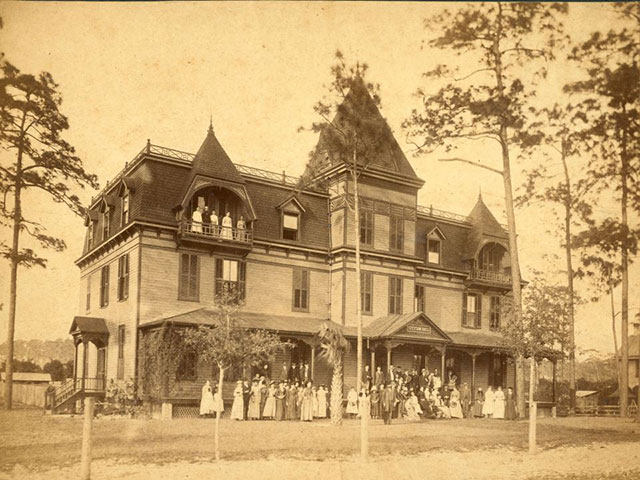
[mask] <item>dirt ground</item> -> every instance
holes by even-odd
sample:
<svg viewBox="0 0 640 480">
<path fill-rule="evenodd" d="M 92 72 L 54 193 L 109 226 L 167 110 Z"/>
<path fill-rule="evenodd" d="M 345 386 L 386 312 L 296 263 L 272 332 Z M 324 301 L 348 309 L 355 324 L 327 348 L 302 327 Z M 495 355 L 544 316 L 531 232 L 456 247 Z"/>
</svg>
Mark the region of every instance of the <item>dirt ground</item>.
<svg viewBox="0 0 640 480">
<path fill-rule="evenodd" d="M 216 464 L 210 460 L 213 452 L 213 421 L 196 419 L 167 421 L 152 420 L 100 419 L 94 422 L 93 479 L 163 479 L 236 478 L 287 479 L 310 478 L 423 479 L 427 478 L 466 479 L 608 479 L 640 479 L 640 426 L 629 421 L 613 418 L 563 418 L 559 419 L 541 419 L 539 423 L 539 453 L 530 456 L 526 451 L 527 423 L 493 420 L 473 420 L 425 421 L 418 423 L 396 422 L 388 427 L 375 420 L 370 428 L 371 460 L 367 465 L 358 461 L 359 423 L 349 420 L 341 427 L 331 427 L 327 421 L 309 424 L 297 422 L 221 422 L 222 461 Z M 38 410 L 19 410 L 0 413 L 0 479 L 59 479 L 78 478 L 82 418 L 44 416 Z"/>
</svg>

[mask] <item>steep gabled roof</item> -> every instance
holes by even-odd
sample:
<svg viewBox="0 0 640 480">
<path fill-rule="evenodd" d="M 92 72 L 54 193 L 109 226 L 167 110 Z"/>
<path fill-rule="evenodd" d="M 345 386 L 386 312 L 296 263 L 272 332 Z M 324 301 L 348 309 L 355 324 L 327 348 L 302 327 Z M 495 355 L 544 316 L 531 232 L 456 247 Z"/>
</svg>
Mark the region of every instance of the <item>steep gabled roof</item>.
<svg viewBox="0 0 640 480">
<path fill-rule="evenodd" d="M 203 142 L 195 156 L 191 169 L 191 173 L 186 188 L 190 185 L 192 180 L 198 175 L 232 182 L 240 184 L 246 183 L 237 170 L 215 135 L 212 125 L 210 125 L 206 136 Z"/>
<path fill-rule="evenodd" d="M 378 318 L 365 327 L 363 334 L 368 337 L 373 338 L 381 338 L 395 336 L 422 338 L 445 342 L 450 342 L 451 338 L 432 321 L 425 313 L 419 312 L 397 315 L 392 315 Z M 412 326 L 415 332 L 410 331 Z"/>
<path fill-rule="evenodd" d="M 375 153 L 368 155 L 372 165 L 386 171 L 395 172 L 414 179 L 418 178 L 396 140 L 390 128 L 378 108 L 361 77 L 356 76 L 343 102 L 338 108 L 332 123 L 350 134 L 356 133 L 363 143 L 371 145 L 376 144 Z M 327 168 L 345 160 L 337 157 L 336 149 L 331 147 L 339 137 L 334 128 L 326 126 L 321 132 L 310 165 L 311 170 L 317 174 Z"/>
<path fill-rule="evenodd" d="M 471 223 L 472 227 L 468 235 L 463 257 L 466 258 L 473 258 L 481 244 L 489 237 L 495 240 L 508 240 L 508 234 L 494 216 L 484 202 L 480 194 L 475 205 L 468 217 L 469 222 Z"/>
</svg>

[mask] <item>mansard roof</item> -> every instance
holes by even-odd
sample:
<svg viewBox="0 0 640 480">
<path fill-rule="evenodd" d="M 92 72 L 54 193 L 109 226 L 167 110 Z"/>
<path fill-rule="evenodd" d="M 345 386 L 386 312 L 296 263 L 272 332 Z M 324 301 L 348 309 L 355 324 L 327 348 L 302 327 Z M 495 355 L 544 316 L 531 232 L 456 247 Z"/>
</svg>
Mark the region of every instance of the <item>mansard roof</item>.
<svg viewBox="0 0 640 480">
<path fill-rule="evenodd" d="M 361 77 L 356 75 L 348 92 L 333 119 L 332 124 L 351 135 L 356 134 L 363 144 L 376 147 L 367 149 L 366 154 L 360 156 L 359 163 L 363 164 L 365 155 L 371 161 L 371 165 L 387 172 L 394 172 L 412 179 L 419 179 L 407 159 Z M 337 165 L 350 159 L 341 154 L 340 150 L 344 150 L 344 144 L 342 135 L 337 133 L 335 128 L 326 125 L 321 132 L 313 155 L 307 170 L 316 174 L 331 166 Z M 339 148 L 334 147 L 335 143 L 342 144 Z"/>
</svg>

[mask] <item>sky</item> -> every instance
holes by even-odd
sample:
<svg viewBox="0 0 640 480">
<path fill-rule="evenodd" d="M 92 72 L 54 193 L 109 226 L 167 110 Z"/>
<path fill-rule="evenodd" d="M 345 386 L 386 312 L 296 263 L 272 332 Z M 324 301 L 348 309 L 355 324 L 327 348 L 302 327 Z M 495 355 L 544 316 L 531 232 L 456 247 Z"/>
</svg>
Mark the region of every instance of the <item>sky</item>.
<svg viewBox="0 0 640 480">
<path fill-rule="evenodd" d="M 97 174 L 102 186 L 143 148 L 147 142 L 195 153 L 203 140 L 210 120 L 221 143 L 234 162 L 299 176 L 317 136 L 297 130 L 314 122 L 313 104 L 324 95 L 335 50 L 341 49 L 349 61 L 367 62 L 369 79 L 380 84 L 383 113 L 417 173 L 426 182 L 419 195 L 419 203 L 462 214 L 469 214 L 481 190 L 484 201 L 504 224 L 504 189 L 500 176 L 467 165 L 437 162 L 443 152 L 414 156 L 400 125 L 419 104 L 414 94 L 418 87 L 427 85 L 421 75 L 439 63 L 455 63 L 452 54 L 422 47 L 428 35 L 422 19 L 453 5 L 441 3 L 335 3 L 207 2 L 111 3 L 1 2 L 0 11 L 5 26 L 0 32 L 0 48 L 11 62 L 25 72 L 48 71 L 53 75 L 65 100 L 61 108 L 71 124 L 66 137 L 84 161 L 87 170 Z M 27 213 L 47 226 L 51 234 L 63 237 L 69 246 L 64 253 L 48 253 L 48 269 L 20 270 L 16 339 L 52 339 L 65 337 L 79 304 L 79 271 L 73 261 L 80 256 L 85 232 L 82 219 L 38 195 L 30 195 Z M 535 270 L 553 272 L 565 266 L 558 238 L 550 232 L 549 211 L 539 204 L 517 211 L 520 256 L 525 279 Z M 613 351 L 608 298 L 579 307 L 576 322 L 578 347 L 604 352 Z M 571 4 L 566 23 L 568 33 L 578 41 L 595 28 L 607 31 L 619 22 L 607 4 Z M 563 61 L 549 63 L 549 78 L 539 89 L 538 101 L 543 104 L 560 94 L 562 83 L 578 74 Z M 499 167 L 499 153 L 493 145 L 461 144 L 460 153 Z M 7 263 L 0 263 L 0 342 L 6 337 L 9 268 Z M 612 194 L 594 206 L 599 215 L 618 215 Z M 639 269 L 632 269 L 630 308 L 638 310 Z M 522 162 L 514 161 L 514 186 L 523 182 Z M 79 194 L 86 204 L 96 192 L 84 191 Z M 541 162 L 543 157 L 528 159 L 528 166 Z M 9 239 L 9 231 L 0 231 L 1 238 Z M 3 152 L 0 161 L 12 161 Z"/>
</svg>

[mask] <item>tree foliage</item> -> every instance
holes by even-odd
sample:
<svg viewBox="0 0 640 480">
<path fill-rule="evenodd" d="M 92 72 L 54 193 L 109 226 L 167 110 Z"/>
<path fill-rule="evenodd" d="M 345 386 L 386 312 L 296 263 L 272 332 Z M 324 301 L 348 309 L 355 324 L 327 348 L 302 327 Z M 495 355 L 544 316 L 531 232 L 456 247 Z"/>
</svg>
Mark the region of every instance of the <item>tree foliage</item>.
<svg viewBox="0 0 640 480">
<path fill-rule="evenodd" d="M 568 290 L 566 286 L 549 284 L 543 277 L 537 276 L 527 287 L 523 296 L 523 302 L 522 321 L 516 321 L 508 303 L 505 307 L 505 320 L 501 327 L 504 343 L 514 354 L 539 360 L 543 356 L 558 358 L 568 352 L 569 342 L 570 317 L 569 315 L 570 299 Z"/>
<path fill-rule="evenodd" d="M 350 349 L 350 345 L 339 328 L 332 324 L 324 323 L 317 334 L 320 350 L 319 358 L 327 362 L 332 369 L 331 398 L 330 396 L 331 412 L 331 421 L 333 425 L 339 425 L 342 423 L 343 411 L 343 362 L 344 356 Z"/>
<path fill-rule="evenodd" d="M 86 172 L 74 148 L 62 136 L 69 127 L 68 119 L 60 111 L 62 96 L 51 74 L 45 72 L 35 75 L 23 73 L 2 56 L 0 63 L 0 145 L 6 153 L 6 159 L 15 154 L 12 160 L 0 163 L 0 224 L 8 227 L 12 226 L 17 217 L 20 233 L 25 233 L 34 238 L 41 248 L 61 251 L 66 247 L 65 240 L 47 235 L 45 226 L 24 216 L 24 211 L 11 197 L 32 190 L 44 193 L 55 202 L 63 204 L 79 216 L 84 212 L 79 198 L 74 192 L 75 188 L 98 187 L 96 176 Z M 15 257 L 20 265 L 28 267 L 36 265 L 44 267 L 47 259 L 39 256 L 33 248 L 23 248 L 16 252 L 4 242 L 0 242 L 0 255 L 8 259 Z"/>
</svg>

